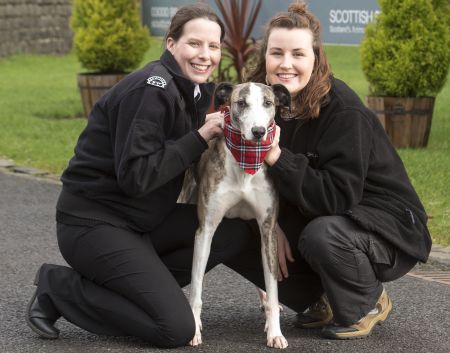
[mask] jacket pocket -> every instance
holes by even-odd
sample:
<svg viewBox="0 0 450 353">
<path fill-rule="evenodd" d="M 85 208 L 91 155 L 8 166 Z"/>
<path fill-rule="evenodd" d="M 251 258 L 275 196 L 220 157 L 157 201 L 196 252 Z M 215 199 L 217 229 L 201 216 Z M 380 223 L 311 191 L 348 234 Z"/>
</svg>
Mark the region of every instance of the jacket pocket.
<svg viewBox="0 0 450 353">
<path fill-rule="evenodd" d="M 368 254 L 367 254 L 369 258 L 372 263 L 381 264 L 391 266 L 395 263 L 395 251 L 394 246 L 380 237 L 377 237 L 370 234 L 369 239 L 369 245 Z"/>
</svg>

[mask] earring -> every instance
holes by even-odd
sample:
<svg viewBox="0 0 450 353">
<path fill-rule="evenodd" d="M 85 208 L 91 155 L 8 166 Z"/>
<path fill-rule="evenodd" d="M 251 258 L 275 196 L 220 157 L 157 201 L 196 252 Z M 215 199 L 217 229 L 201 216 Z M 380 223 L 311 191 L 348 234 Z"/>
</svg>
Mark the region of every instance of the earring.
<svg viewBox="0 0 450 353">
<path fill-rule="evenodd" d="M 266 73 L 265 80 L 266 85 L 270 86 L 271 85 L 268 80 L 267 75 Z"/>
</svg>

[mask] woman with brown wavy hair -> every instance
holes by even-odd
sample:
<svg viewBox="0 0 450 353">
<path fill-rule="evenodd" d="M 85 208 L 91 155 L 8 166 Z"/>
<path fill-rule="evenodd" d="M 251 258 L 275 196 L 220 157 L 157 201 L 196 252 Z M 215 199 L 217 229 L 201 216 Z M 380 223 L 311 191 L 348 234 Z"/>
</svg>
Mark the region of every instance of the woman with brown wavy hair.
<svg viewBox="0 0 450 353">
<path fill-rule="evenodd" d="M 319 22 L 303 3 L 292 3 L 286 12 L 278 14 L 269 21 L 263 40 L 258 64 L 248 80 L 270 84 L 283 84 L 288 88 L 292 99 L 291 111 L 280 111 L 276 117 L 278 134 L 265 160 L 269 172 L 280 195 L 280 211 L 278 221 L 278 249 L 280 273 L 279 297 L 282 302 L 298 312 L 297 325 L 303 328 L 322 328 L 322 337 L 338 339 L 360 338 L 370 334 L 375 324 L 385 320 L 392 308 L 392 303 L 382 283 L 397 279 L 405 274 L 419 261 L 427 261 L 431 245 L 425 211 L 408 177 L 401 160 L 389 141 L 375 114 L 365 107 L 353 90 L 332 75 L 321 43 Z M 257 246 L 228 265 L 259 286 L 263 286 L 263 278 L 256 259 L 259 253 Z"/>
<path fill-rule="evenodd" d="M 312 34 L 312 51 L 311 53 L 314 57 L 312 70 L 309 81 L 306 79 L 306 86 L 299 91 L 291 92 L 293 99 L 292 103 L 295 108 L 295 114 L 297 118 L 318 117 L 322 101 L 329 91 L 331 87 L 330 77 L 331 71 L 321 43 L 320 32 L 320 22 L 309 12 L 305 12 L 303 16 L 293 15 L 296 9 L 304 8 L 305 5 L 295 4 L 290 5 L 290 12 L 282 13 L 271 20 L 267 26 L 261 45 L 259 60 L 255 69 L 249 74 L 248 81 L 267 83 L 272 84 L 276 82 L 269 82 L 266 71 L 267 55 L 269 58 L 268 62 L 272 62 L 271 58 L 278 55 L 277 48 L 271 48 L 268 52 L 269 36 L 272 42 L 277 43 L 277 37 L 274 37 L 273 31 L 277 32 L 281 29 L 289 30 L 294 29 L 309 30 L 308 35 Z M 282 80 L 281 78 L 279 83 L 284 84 L 289 88 L 289 80 Z M 285 32 L 288 33 L 287 40 L 291 40 L 290 32 Z M 297 56 L 303 55 L 299 52 L 293 54 Z M 294 37 L 298 39 L 302 37 Z"/>
</svg>

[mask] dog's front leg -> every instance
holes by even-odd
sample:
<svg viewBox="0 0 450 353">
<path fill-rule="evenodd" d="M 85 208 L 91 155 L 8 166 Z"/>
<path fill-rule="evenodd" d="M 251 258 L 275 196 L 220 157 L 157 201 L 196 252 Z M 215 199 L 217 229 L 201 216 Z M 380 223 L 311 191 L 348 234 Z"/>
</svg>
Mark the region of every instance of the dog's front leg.
<svg viewBox="0 0 450 353">
<path fill-rule="evenodd" d="M 265 291 L 257 287 L 256 286 L 256 290 L 257 290 L 260 302 L 260 307 L 262 311 L 265 311 L 265 309 L 267 301 L 267 295 Z M 279 306 L 280 311 L 283 311 L 284 309 L 282 305 L 280 303 Z"/>
<path fill-rule="evenodd" d="M 278 292 L 276 276 L 271 272 L 267 263 L 267 257 L 264 255 L 265 249 L 262 249 L 263 254 L 262 258 L 263 262 L 264 273 L 267 296 L 267 300 L 265 310 L 266 319 L 265 330 L 267 333 L 267 346 L 275 348 L 285 348 L 288 346 L 288 342 L 281 333 L 280 322 L 280 308 L 278 302 Z"/>
<path fill-rule="evenodd" d="M 266 291 L 267 295 L 266 299 L 265 308 L 266 319 L 265 330 L 267 333 L 267 345 L 270 347 L 282 349 L 288 347 L 288 342 L 281 333 L 280 322 L 280 309 L 278 301 L 278 293 L 277 276 L 278 272 L 277 243 L 276 234 L 274 231 L 275 221 L 273 215 L 267 215 L 265 220 L 260 222 L 260 230 L 262 238 L 261 245 L 262 258 Z"/>
<path fill-rule="evenodd" d="M 210 231 L 204 226 L 200 226 L 196 233 L 195 238 L 193 261 L 190 292 L 190 303 L 194 316 L 196 327 L 195 335 L 190 342 L 190 346 L 196 346 L 202 344 L 201 329 L 202 329 L 201 318 L 202 299 L 201 299 L 203 280 L 210 251 L 211 244 L 214 231 Z"/>
</svg>

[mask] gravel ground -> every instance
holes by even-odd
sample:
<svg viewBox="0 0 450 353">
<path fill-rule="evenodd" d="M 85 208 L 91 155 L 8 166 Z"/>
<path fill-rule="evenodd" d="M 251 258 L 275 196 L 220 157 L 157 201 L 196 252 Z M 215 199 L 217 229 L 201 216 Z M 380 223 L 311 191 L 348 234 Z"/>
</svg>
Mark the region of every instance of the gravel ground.
<svg viewBox="0 0 450 353">
<path fill-rule="evenodd" d="M 25 307 L 34 290 L 32 280 L 39 265 L 44 262 L 65 264 L 56 246 L 54 223 L 54 208 L 60 188 L 58 183 L 0 173 L 0 353 L 134 353 L 139 352 L 158 353 L 169 352 L 151 346 L 137 339 L 126 337 L 108 337 L 91 334 L 61 319 L 57 324 L 61 331 L 61 338 L 51 341 L 40 339 L 25 324 Z M 408 276 L 385 285 L 395 307 L 388 320 L 381 326 L 376 327 L 372 335 L 365 340 L 333 341 L 320 338 L 320 330 L 302 330 L 295 328 L 295 312 L 286 307 L 281 317 L 282 330 L 289 343 L 287 352 L 378 353 L 400 352 L 409 353 L 448 353 L 450 345 L 450 286 Z M 211 352 L 217 353 L 256 352 L 275 352 L 265 346 L 264 319 L 258 307 L 258 301 L 255 289 L 250 283 L 222 265 L 207 274 L 205 280 L 203 320 L 204 330 L 204 344 L 199 348 L 183 347 L 169 351 L 174 353 Z M 427 264 L 416 266 L 415 271 L 448 271 L 449 267 L 430 260 Z"/>
</svg>

